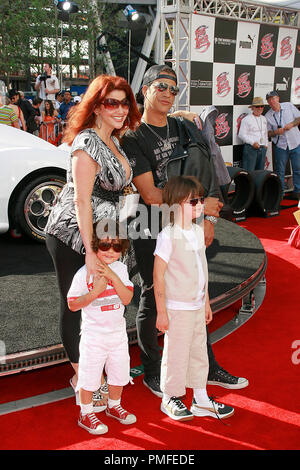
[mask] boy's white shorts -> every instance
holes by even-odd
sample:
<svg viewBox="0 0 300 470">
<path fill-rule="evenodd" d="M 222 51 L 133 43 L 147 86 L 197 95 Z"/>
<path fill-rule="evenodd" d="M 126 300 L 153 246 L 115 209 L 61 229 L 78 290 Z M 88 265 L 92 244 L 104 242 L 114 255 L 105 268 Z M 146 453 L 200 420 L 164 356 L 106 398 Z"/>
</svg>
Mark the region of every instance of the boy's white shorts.
<svg viewBox="0 0 300 470">
<path fill-rule="evenodd" d="M 82 332 L 79 350 L 80 350 L 78 374 L 78 381 L 76 390 L 82 388 L 89 391 L 94 391 L 98 390 L 101 384 L 101 375 L 105 368 L 107 376 L 107 383 L 111 385 L 125 386 L 130 381 L 130 360 L 128 346 L 128 339 L 126 331 L 111 335 L 100 335 L 93 332 Z"/>
</svg>

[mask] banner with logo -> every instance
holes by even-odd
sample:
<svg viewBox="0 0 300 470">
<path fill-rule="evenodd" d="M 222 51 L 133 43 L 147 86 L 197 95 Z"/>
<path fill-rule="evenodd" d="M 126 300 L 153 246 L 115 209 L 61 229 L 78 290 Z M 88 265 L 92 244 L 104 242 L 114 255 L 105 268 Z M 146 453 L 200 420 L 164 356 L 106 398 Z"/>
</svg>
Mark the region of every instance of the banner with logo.
<svg viewBox="0 0 300 470">
<path fill-rule="evenodd" d="M 260 25 L 253 23 L 248 23 L 246 28 L 244 22 L 238 22 L 237 33 L 236 49 L 235 64 L 243 64 L 256 65 L 257 47 L 258 47 L 259 29 Z"/>
<path fill-rule="evenodd" d="M 207 62 L 212 63 L 214 58 L 214 45 L 215 23 L 215 17 L 205 17 L 205 21 L 202 22 L 203 16 L 197 15 L 193 15 L 194 19 L 192 23 L 192 36 L 193 46 L 191 50 L 191 61 Z"/>
<path fill-rule="evenodd" d="M 261 23 L 260 28 L 258 44 L 257 53 L 256 65 L 271 66 L 275 66 L 276 54 L 279 27 L 262 24 Z"/>
<path fill-rule="evenodd" d="M 279 28 L 278 43 L 275 66 L 278 67 L 287 67 L 292 68 L 294 64 L 295 53 L 297 42 L 298 31 L 285 28 Z"/>
<path fill-rule="evenodd" d="M 229 165 L 237 165 L 241 163 L 243 144 L 238 136 L 239 127 L 243 117 L 252 112 L 250 106 L 254 97 L 261 97 L 265 103 L 264 115 L 269 109 L 266 102 L 266 94 L 272 90 L 276 90 L 279 94 L 281 102 L 289 101 L 300 107 L 300 31 L 296 28 L 285 27 L 209 16 L 194 13 L 192 17 L 191 28 L 191 71 L 190 94 L 190 109 L 200 114 L 205 106 L 215 105 L 219 112 L 215 127 L 215 137 L 222 150 L 223 159 Z M 266 168 L 272 169 L 271 147 L 267 149 Z"/>
<path fill-rule="evenodd" d="M 216 106 L 232 105 L 234 98 L 234 73 L 235 69 L 234 64 L 220 63 L 213 63 L 213 85 L 212 100 L 212 104 Z"/>
<path fill-rule="evenodd" d="M 235 65 L 235 74 L 234 97 L 234 105 L 243 105 L 241 104 L 252 102 L 254 96 L 255 78 L 255 66 L 247 65 Z"/>
<path fill-rule="evenodd" d="M 232 21 L 219 18 L 216 18 L 215 23 L 214 51 L 214 63 L 235 63 L 236 38 L 237 26 L 237 22 L 232 22 Z"/>
</svg>

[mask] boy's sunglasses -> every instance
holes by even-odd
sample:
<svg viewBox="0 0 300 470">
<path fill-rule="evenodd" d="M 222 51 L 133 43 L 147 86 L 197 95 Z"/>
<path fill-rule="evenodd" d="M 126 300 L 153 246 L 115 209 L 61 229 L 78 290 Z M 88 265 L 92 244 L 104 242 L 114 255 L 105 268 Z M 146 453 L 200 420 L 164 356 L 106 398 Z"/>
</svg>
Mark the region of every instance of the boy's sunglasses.
<svg viewBox="0 0 300 470">
<path fill-rule="evenodd" d="M 167 83 L 161 82 L 160 83 L 156 83 L 152 84 L 158 89 L 158 91 L 162 92 L 167 90 L 168 89 L 175 97 L 179 92 L 179 87 L 171 85 L 170 87 Z"/>
<path fill-rule="evenodd" d="M 99 249 L 102 251 L 108 251 L 112 247 L 115 252 L 120 253 L 122 250 L 122 244 L 118 242 L 108 242 L 101 241 L 98 245 L 98 249 Z"/>
<path fill-rule="evenodd" d="M 110 109 L 108 110 L 117 109 L 121 106 L 124 109 L 128 110 L 130 106 L 130 101 L 126 98 L 122 100 L 121 101 L 116 99 L 110 98 L 106 98 L 100 103 L 104 105 L 105 109 Z"/>
<path fill-rule="evenodd" d="M 202 197 L 194 198 L 193 198 L 188 201 L 187 201 L 190 205 L 194 207 L 199 203 L 204 204 L 204 198 L 205 200 L 204 196 L 200 196 Z"/>
</svg>

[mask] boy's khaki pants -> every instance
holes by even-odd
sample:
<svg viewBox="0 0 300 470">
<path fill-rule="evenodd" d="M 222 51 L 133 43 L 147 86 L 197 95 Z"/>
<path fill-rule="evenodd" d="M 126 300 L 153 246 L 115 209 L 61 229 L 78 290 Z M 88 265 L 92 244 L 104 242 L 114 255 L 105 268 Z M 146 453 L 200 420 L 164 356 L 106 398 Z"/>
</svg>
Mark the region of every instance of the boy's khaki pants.
<svg viewBox="0 0 300 470">
<path fill-rule="evenodd" d="M 164 337 L 164 345 L 161 368 L 161 390 L 168 395 L 179 397 L 185 395 L 186 391 L 186 387 L 191 388 L 206 389 L 208 373 L 208 363 L 205 312 L 205 306 L 198 310 L 167 310 L 169 321 L 169 327 Z"/>
</svg>

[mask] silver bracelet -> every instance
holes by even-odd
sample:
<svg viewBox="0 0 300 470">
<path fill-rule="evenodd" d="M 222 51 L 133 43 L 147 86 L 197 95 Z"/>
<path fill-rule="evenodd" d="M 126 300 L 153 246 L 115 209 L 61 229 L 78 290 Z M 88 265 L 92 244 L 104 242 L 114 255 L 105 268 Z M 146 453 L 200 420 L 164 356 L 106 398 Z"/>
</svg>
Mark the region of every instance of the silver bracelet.
<svg viewBox="0 0 300 470">
<path fill-rule="evenodd" d="M 216 224 L 218 220 L 217 217 L 209 215 L 205 215 L 207 216 L 203 217 L 214 225 Z"/>
</svg>

